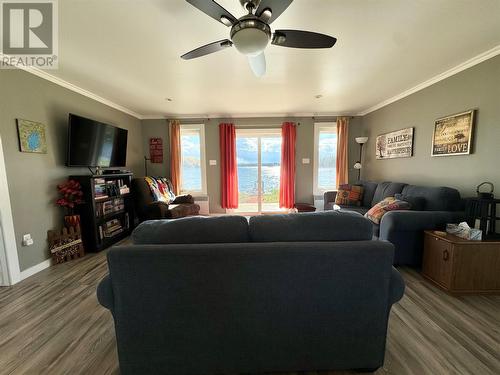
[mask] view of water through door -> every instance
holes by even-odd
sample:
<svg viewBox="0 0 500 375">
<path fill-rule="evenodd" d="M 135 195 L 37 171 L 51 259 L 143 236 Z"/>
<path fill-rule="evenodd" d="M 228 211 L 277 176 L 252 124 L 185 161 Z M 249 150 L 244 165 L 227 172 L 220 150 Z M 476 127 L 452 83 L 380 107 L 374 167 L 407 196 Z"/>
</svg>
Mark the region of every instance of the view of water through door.
<svg viewBox="0 0 500 375">
<path fill-rule="evenodd" d="M 281 152 L 281 129 L 237 129 L 236 145 L 238 169 L 239 206 L 236 211 L 242 213 L 248 213 L 277 212 L 281 211 L 279 207 L 279 194 L 280 174 Z"/>
</svg>

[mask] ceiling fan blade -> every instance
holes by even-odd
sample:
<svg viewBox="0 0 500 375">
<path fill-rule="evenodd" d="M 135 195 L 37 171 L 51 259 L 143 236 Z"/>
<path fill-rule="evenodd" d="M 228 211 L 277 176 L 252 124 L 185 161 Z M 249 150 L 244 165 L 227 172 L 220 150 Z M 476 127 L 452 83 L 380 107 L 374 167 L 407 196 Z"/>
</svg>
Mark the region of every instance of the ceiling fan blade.
<svg viewBox="0 0 500 375">
<path fill-rule="evenodd" d="M 336 38 L 323 34 L 312 32 L 297 30 L 276 30 L 271 43 L 278 46 L 294 48 L 305 48 L 309 49 L 320 48 L 330 48 L 334 46 L 337 40 Z"/>
<path fill-rule="evenodd" d="M 261 17 L 264 12 L 268 9 L 271 11 L 271 17 L 266 21 L 269 25 L 275 20 L 286 10 L 293 0 L 262 0 L 259 5 L 255 14 L 257 17 Z"/>
<path fill-rule="evenodd" d="M 256 56 L 248 56 L 248 61 L 251 68 L 256 77 L 262 77 L 266 72 L 266 61 L 265 57 L 264 52 L 263 52 Z"/>
<path fill-rule="evenodd" d="M 229 39 L 225 39 L 219 41 L 208 44 L 195 49 L 181 56 L 182 59 L 187 60 L 200 57 L 209 54 L 220 51 L 227 48 L 232 46 L 233 44 Z"/>
<path fill-rule="evenodd" d="M 238 21 L 234 16 L 219 4 L 213 0 L 185 0 L 189 3 L 201 11 L 218 21 L 227 26 L 230 26 Z"/>
</svg>

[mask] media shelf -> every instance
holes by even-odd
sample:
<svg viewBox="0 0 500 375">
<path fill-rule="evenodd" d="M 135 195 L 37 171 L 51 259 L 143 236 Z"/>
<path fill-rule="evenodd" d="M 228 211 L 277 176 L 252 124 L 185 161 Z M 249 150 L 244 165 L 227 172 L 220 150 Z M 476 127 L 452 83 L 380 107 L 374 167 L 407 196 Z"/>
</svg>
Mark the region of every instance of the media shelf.
<svg viewBox="0 0 500 375">
<path fill-rule="evenodd" d="M 81 217 L 81 222 L 82 238 L 86 251 L 91 252 L 97 252 L 111 246 L 126 237 L 129 236 L 135 225 L 134 207 L 130 190 L 132 175 L 131 173 L 124 173 L 120 174 L 71 176 L 69 177 L 80 182 L 84 196 L 83 197 L 85 203 L 77 207 L 77 212 Z"/>
</svg>

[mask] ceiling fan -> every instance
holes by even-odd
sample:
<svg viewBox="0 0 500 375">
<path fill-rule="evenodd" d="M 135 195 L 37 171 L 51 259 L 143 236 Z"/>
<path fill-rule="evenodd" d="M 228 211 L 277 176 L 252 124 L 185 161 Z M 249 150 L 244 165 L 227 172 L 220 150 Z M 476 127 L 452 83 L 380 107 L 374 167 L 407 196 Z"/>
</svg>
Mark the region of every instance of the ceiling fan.
<svg viewBox="0 0 500 375">
<path fill-rule="evenodd" d="M 327 35 L 313 32 L 297 30 L 276 30 L 272 33 L 270 25 L 275 20 L 286 10 L 293 0 L 239 0 L 243 6 L 249 13 L 238 19 L 231 14 L 214 0 L 185 0 L 190 4 L 214 19 L 231 28 L 230 39 L 223 39 L 197 48 L 181 56 L 182 59 L 188 60 L 226 49 L 234 45 L 239 52 L 247 56 L 251 68 L 254 74 L 259 77 L 264 75 L 266 71 L 266 63 L 264 51 L 270 41 L 273 45 L 284 47 L 313 49 L 318 48 L 332 48 L 338 39 Z"/>
</svg>

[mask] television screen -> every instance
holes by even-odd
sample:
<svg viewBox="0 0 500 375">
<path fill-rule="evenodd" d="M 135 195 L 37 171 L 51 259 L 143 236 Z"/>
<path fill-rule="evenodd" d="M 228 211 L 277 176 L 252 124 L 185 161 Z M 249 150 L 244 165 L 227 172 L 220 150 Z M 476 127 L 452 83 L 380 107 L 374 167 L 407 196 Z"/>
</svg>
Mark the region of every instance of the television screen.
<svg viewBox="0 0 500 375">
<path fill-rule="evenodd" d="M 96 167 L 122 167 L 126 165 L 127 138 L 128 134 L 127 130 L 85 118 L 70 113 L 69 118 L 68 147 L 68 157 L 67 166 Z"/>
</svg>

